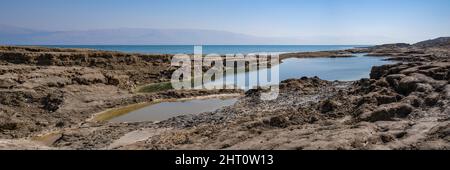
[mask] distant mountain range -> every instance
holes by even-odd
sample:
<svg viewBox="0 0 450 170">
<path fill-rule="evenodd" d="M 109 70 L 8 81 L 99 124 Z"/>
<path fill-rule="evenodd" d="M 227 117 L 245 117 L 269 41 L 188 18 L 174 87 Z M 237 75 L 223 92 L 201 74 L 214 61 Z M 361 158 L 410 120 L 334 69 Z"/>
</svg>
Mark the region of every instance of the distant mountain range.
<svg viewBox="0 0 450 170">
<path fill-rule="evenodd" d="M 0 45 L 250 45 L 283 45 L 287 44 L 312 45 L 362 45 L 381 44 L 403 42 L 395 37 L 373 36 L 357 36 L 351 35 L 329 36 L 313 36 L 291 37 L 261 37 L 243 34 L 224 31 L 193 29 L 164 29 L 130 28 L 104 29 L 64 31 L 54 31 L 24 28 L 0 24 Z M 447 39 L 442 39 L 444 44 Z"/>
<path fill-rule="evenodd" d="M 413 44 L 401 43 L 377 45 L 372 48 L 391 48 L 389 49 L 396 48 L 408 48 L 412 47 L 423 48 L 449 48 L 450 46 L 450 37 L 440 37 L 438 38 L 432 39 L 419 42 Z"/>
<path fill-rule="evenodd" d="M 421 47 L 450 47 L 450 37 L 440 37 L 435 39 L 423 41 L 418 43 L 414 44 L 414 46 Z"/>
<path fill-rule="evenodd" d="M 7 45 L 93 45 L 132 45 L 173 44 L 190 44 L 237 44 L 287 44 L 296 42 L 300 39 L 280 38 L 267 38 L 229 32 L 224 31 L 185 29 L 149 29 L 131 28 L 109 29 L 86 30 L 80 31 L 51 31 L 37 30 L 4 25 L 0 25 L 0 44 Z"/>
</svg>

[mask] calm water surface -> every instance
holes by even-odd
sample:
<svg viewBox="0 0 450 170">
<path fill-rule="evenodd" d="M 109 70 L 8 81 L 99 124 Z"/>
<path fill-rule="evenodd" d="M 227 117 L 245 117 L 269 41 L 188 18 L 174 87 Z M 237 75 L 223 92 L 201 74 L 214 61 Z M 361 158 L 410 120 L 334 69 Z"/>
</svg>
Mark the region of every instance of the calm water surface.
<svg viewBox="0 0 450 170">
<path fill-rule="evenodd" d="M 349 81 L 358 80 L 364 78 L 369 78 L 371 69 L 373 66 L 377 66 L 394 63 L 391 61 L 386 61 L 384 57 L 372 57 L 364 56 L 364 54 L 357 54 L 356 57 L 336 58 L 303 58 L 305 59 L 293 58 L 284 60 L 281 64 L 270 69 L 263 70 L 244 73 L 240 73 L 236 75 L 232 74 L 226 76 L 222 79 L 220 79 L 206 84 L 209 85 L 220 85 L 224 84 L 231 85 L 236 85 L 241 88 L 247 90 L 259 85 L 270 85 L 275 83 L 277 84 L 282 81 L 293 78 L 310 77 L 318 76 L 320 78 L 324 80 L 335 81 L 335 80 L 344 81 Z M 273 78 L 266 81 L 262 81 L 258 84 L 257 76 L 264 77 L 269 77 Z M 271 75 L 271 69 L 279 70 L 279 74 Z M 248 77 L 257 77 L 252 79 Z"/>
<path fill-rule="evenodd" d="M 154 121 L 160 121 L 168 119 L 172 117 L 189 114 L 193 114 L 214 111 L 222 107 L 233 105 L 237 100 L 237 98 L 224 99 L 216 98 L 211 98 L 213 99 L 195 100 L 184 101 L 172 102 L 164 102 L 152 105 L 129 113 L 125 115 L 114 118 L 109 122 L 131 122 Z"/>
<path fill-rule="evenodd" d="M 321 51 L 349 49 L 357 47 L 366 47 L 359 45 L 203 45 L 203 54 L 209 54 L 213 53 L 218 54 L 243 54 L 263 52 L 273 52 L 275 53 L 292 52 Z M 49 45 L 46 47 L 73 48 L 85 48 L 98 50 L 115 51 L 136 53 L 159 54 L 193 54 L 194 49 L 194 45 Z"/>
</svg>

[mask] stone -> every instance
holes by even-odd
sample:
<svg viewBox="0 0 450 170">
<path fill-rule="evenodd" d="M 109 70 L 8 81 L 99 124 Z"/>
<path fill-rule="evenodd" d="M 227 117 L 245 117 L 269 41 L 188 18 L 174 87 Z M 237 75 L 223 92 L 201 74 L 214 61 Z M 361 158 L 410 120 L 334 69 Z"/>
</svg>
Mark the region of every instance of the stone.
<svg viewBox="0 0 450 170">
<path fill-rule="evenodd" d="M 399 85 L 397 89 L 398 92 L 405 95 L 409 95 L 412 92 L 419 90 L 423 91 L 424 90 L 431 90 L 427 84 L 436 84 L 436 81 L 432 78 L 422 74 L 414 73 L 409 76 L 405 77 L 401 79 Z M 418 90 L 419 86 L 421 86 L 420 89 L 419 88 Z M 421 83 L 422 83 L 422 85 L 418 84 Z"/>
<path fill-rule="evenodd" d="M 434 79 L 423 74 L 417 73 L 413 73 L 409 76 L 412 76 L 416 78 L 419 82 L 428 83 L 432 83 L 436 81 L 435 79 L 434 81 Z"/>
<path fill-rule="evenodd" d="M 0 79 L 0 88 L 8 89 L 13 87 L 16 83 L 11 79 Z"/>
<path fill-rule="evenodd" d="M 381 87 L 388 87 L 390 85 L 385 78 L 383 78 L 381 79 L 376 82 L 376 86 Z"/>
<path fill-rule="evenodd" d="M 383 105 L 379 107 L 374 111 L 362 114 L 360 117 L 362 120 L 367 121 L 373 122 L 380 121 L 390 121 L 394 119 L 395 118 L 404 118 L 408 116 L 413 110 L 413 108 L 410 104 L 392 103 L 394 104 Z"/>
<path fill-rule="evenodd" d="M 437 93 L 433 93 L 429 95 L 425 98 L 425 102 L 428 106 L 432 106 L 436 105 L 437 101 L 438 103 L 439 98 L 439 94 Z"/>
<path fill-rule="evenodd" d="M 52 93 L 51 93 L 46 96 L 47 97 L 42 98 L 42 102 L 43 106 L 44 109 L 50 111 L 50 112 L 54 112 L 58 110 L 60 106 L 64 101 L 64 98 L 62 94 Z"/>
<path fill-rule="evenodd" d="M 398 92 L 405 95 L 409 95 L 411 92 L 415 91 L 418 85 L 416 84 L 420 83 L 420 80 L 417 78 L 412 76 L 409 76 L 402 78 L 399 83 L 399 85 L 397 89 Z"/>
<path fill-rule="evenodd" d="M 395 140 L 395 137 L 393 135 L 387 134 L 384 134 L 380 135 L 380 138 L 383 143 L 386 143 L 391 142 Z"/>
<path fill-rule="evenodd" d="M 14 130 L 18 128 L 18 124 L 14 122 L 2 122 L 4 121 L 0 122 L 0 132 L 4 130 Z"/>
<path fill-rule="evenodd" d="M 377 100 L 378 105 L 387 104 L 392 103 L 397 101 L 397 96 L 382 95 L 378 95 L 376 96 L 375 96 Z"/>
<path fill-rule="evenodd" d="M 89 74 L 84 74 L 75 78 L 75 81 L 79 83 L 80 84 L 87 85 L 100 83 L 107 84 L 107 82 L 108 82 L 106 78 L 103 74 L 99 73 L 87 73 Z"/>
<path fill-rule="evenodd" d="M 275 127 L 284 128 L 288 126 L 288 119 L 286 117 L 280 116 L 277 116 L 270 118 L 269 123 L 269 125 Z"/>
<path fill-rule="evenodd" d="M 444 95 L 447 100 L 450 99 L 450 84 L 445 86 L 443 91 Z"/>
<path fill-rule="evenodd" d="M 410 95 L 408 96 L 401 101 L 403 101 L 407 103 L 409 103 L 413 106 L 415 107 L 419 107 L 424 103 L 423 100 L 418 97 L 414 95 Z"/>
<path fill-rule="evenodd" d="M 416 86 L 416 90 L 419 92 L 430 92 L 434 90 L 432 86 L 429 84 L 422 83 L 418 83 Z"/>
<path fill-rule="evenodd" d="M 320 104 L 320 109 L 322 113 L 326 113 L 334 111 L 341 105 L 335 101 L 330 100 L 326 100 Z"/>
<path fill-rule="evenodd" d="M 403 78 L 407 76 L 403 74 L 393 74 L 391 75 L 386 76 L 386 80 L 390 85 L 391 87 L 396 88 L 399 86 L 399 81 Z"/>
<path fill-rule="evenodd" d="M 376 66 L 372 67 L 371 74 L 370 72 L 370 77 L 371 79 L 375 79 L 377 80 L 379 79 L 388 73 L 390 67 L 393 67 L 390 65 L 385 65 L 381 66 Z"/>
</svg>

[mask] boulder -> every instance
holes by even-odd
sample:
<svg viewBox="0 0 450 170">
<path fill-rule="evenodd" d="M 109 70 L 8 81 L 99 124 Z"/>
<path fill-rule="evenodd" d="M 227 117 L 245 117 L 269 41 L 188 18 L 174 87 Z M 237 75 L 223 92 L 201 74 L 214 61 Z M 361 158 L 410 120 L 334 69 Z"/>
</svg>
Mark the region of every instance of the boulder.
<svg viewBox="0 0 450 170">
<path fill-rule="evenodd" d="M 437 101 L 438 103 L 439 98 L 439 94 L 437 93 L 432 93 L 426 97 L 425 100 L 425 104 L 429 105 L 427 106 L 432 106 L 436 105 Z"/>
<path fill-rule="evenodd" d="M 53 112 L 57 111 L 60 107 L 61 103 L 62 105 L 64 101 L 64 98 L 62 94 L 54 93 L 50 93 L 45 97 L 41 99 L 41 104 L 42 102 L 43 106 L 44 109 L 50 111 L 48 112 Z"/>
<path fill-rule="evenodd" d="M 107 79 L 106 78 L 103 74 L 99 73 L 86 73 L 88 74 L 84 74 L 75 78 L 74 80 L 80 84 L 86 85 L 102 83 L 105 84 L 107 83 Z"/>
<path fill-rule="evenodd" d="M 371 112 L 365 113 L 360 116 L 361 120 L 373 122 L 380 121 L 390 121 L 394 119 L 395 118 L 404 118 L 408 116 L 413 110 L 412 106 L 408 104 L 398 103 L 394 103 L 392 104 L 382 105 L 376 109 L 377 110 Z"/>
<path fill-rule="evenodd" d="M 390 65 L 385 65 L 381 66 L 376 66 L 372 67 L 371 73 L 370 74 L 370 78 L 373 79 L 379 79 L 388 73 L 388 71 L 390 67 Z"/>
<path fill-rule="evenodd" d="M 419 107 L 423 105 L 422 104 L 425 102 L 422 99 L 415 95 L 410 95 L 408 96 L 402 100 L 403 102 L 408 103 L 415 107 Z"/>
<path fill-rule="evenodd" d="M 268 120 L 262 121 L 267 124 L 268 124 L 273 127 L 275 127 L 284 128 L 288 126 L 289 124 L 288 118 L 287 118 L 283 116 L 276 116 L 271 118 L 267 121 Z"/>
<path fill-rule="evenodd" d="M 448 100 L 450 100 L 450 84 L 449 84 L 445 86 L 443 91 L 444 95 L 444 97 Z"/>
<path fill-rule="evenodd" d="M 122 75 L 106 74 L 105 76 L 107 80 L 107 84 L 117 86 L 123 88 L 129 88 L 133 85 L 132 84 L 130 81 L 130 77 L 127 75 Z"/>
<path fill-rule="evenodd" d="M 399 81 L 403 78 L 407 76 L 403 74 L 394 74 L 386 76 L 386 80 L 390 85 L 390 86 L 394 88 L 398 88 L 399 84 Z"/>
<path fill-rule="evenodd" d="M 421 82 L 428 83 L 432 83 L 436 81 L 436 80 L 423 74 L 417 73 L 412 73 L 414 74 L 409 75 L 414 77 L 416 78 Z"/>
<path fill-rule="evenodd" d="M 418 85 L 417 84 L 421 81 L 415 77 L 411 76 L 407 76 L 407 77 L 402 78 L 399 83 L 397 90 L 400 93 L 405 95 L 409 95 L 411 92 L 415 91 Z"/>
<path fill-rule="evenodd" d="M 376 82 L 375 85 L 379 87 L 388 87 L 391 85 L 387 82 L 386 78 L 382 78 Z"/>
<path fill-rule="evenodd" d="M 18 128 L 18 124 L 14 122 L 7 122 L 1 121 L 0 124 L 0 132 L 6 130 L 16 130 Z"/>
<path fill-rule="evenodd" d="M 14 80 L 10 79 L 0 79 L 0 89 L 2 88 L 6 89 L 4 88 L 8 89 L 14 87 L 16 83 Z"/>
<path fill-rule="evenodd" d="M 434 90 L 432 86 L 429 84 L 422 83 L 418 83 L 416 89 L 416 91 L 421 92 L 432 92 Z"/>
<path fill-rule="evenodd" d="M 433 79 L 440 80 L 445 80 L 447 76 L 447 74 L 448 74 L 446 69 L 442 67 L 435 67 L 437 68 L 433 68 L 426 70 L 421 70 L 420 73 L 424 74 L 433 78 Z"/>
<path fill-rule="evenodd" d="M 382 95 L 378 95 L 376 96 L 375 96 L 377 100 L 378 105 L 387 104 L 392 103 L 397 101 L 397 96 Z"/>
<path fill-rule="evenodd" d="M 331 100 L 326 100 L 322 102 L 321 102 L 319 106 L 320 107 L 320 111 L 323 113 L 333 112 L 334 111 L 338 108 L 339 108 L 340 104 L 335 101 Z"/>
<path fill-rule="evenodd" d="M 439 86 L 439 82 L 438 84 L 437 81 L 432 78 L 422 74 L 414 73 L 409 76 L 405 77 L 400 80 L 399 85 L 397 89 L 397 92 L 402 93 L 400 94 L 408 95 L 412 92 L 417 91 L 422 91 L 422 92 L 426 91 L 430 91 L 433 90 L 428 88 L 431 88 L 427 85 L 435 86 Z"/>
</svg>

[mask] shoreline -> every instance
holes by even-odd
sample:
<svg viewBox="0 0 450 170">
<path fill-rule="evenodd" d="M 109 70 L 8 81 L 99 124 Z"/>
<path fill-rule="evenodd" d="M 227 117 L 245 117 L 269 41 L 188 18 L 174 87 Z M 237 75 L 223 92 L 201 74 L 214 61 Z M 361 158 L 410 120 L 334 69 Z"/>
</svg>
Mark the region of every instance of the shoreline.
<svg viewBox="0 0 450 170">
<path fill-rule="evenodd" d="M 113 52 L 134 54 L 151 55 L 173 55 L 181 53 L 189 55 L 193 55 L 193 52 L 179 52 L 173 53 L 165 52 L 156 52 L 152 53 L 139 51 L 129 51 L 111 50 L 107 48 L 101 49 L 103 48 L 94 48 L 97 47 L 131 47 L 135 46 L 140 47 L 150 47 L 154 46 L 167 47 L 178 47 L 182 46 L 187 47 L 193 47 L 196 45 L 2 45 L 5 46 L 19 47 L 42 48 L 69 49 L 76 50 L 84 50 L 104 52 Z M 343 47 L 340 49 L 334 49 L 316 50 L 306 51 L 302 50 L 296 51 L 266 51 L 254 52 L 256 51 L 246 52 L 238 51 L 232 52 L 228 52 L 234 54 L 245 54 L 243 55 L 262 53 L 288 54 L 295 53 L 312 52 L 337 51 L 350 50 L 355 49 L 353 50 L 368 48 L 374 45 L 203 45 L 201 46 L 212 47 L 251 47 L 255 46 L 262 47 L 268 47 L 272 46 L 283 47 L 299 47 L 297 48 L 306 47 Z M 214 54 L 218 54 L 222 56 L 226 55 L 227 52 L 208 52 Z"/>
<path fill-rule="evenodd" d="M 419 114 L 420 108 L 413 107 L 413 99 L 389 84 L 395 80 L 398 84 L 402 78 L 409 77 L 424 79 L 422 84 L 429 84 L 435 93 L 414 92 L 414 96 L 426 95 L 422 98 L 441 104 L 428 106 L 422 109 L 442 109 L 432 117 L 444 119 L 444 121 L 425 125 L 430 130 L 445 125 L 445 113 L 449 101 L 445 97 L 448 85 L 439 79 L 446 78 L 441 71 L 448 71 L 448 48 L 415 48 L 408 49 L 390 46 L 376 46 L 367 48 L 320 52 L 290 53 L 287 58 L 318 57 L 335 57 L 364 51 L 371 55 L 384 55 L 391 56 L 393 60 L 412 61 L 408 64 L 400 63 L 372 68 L 371 81 L 363 80 L 338 84 L 313 78 L 283 81 L 283 97 L 274 105 L 269 106 L 255 101 L 258 91 L 248 91 L 242 99 L 243 103 L 237 106 L 227 107 L 222 111 L 177 117 L 154 124 L 148 122 L 115 124 L 85 121 L 97 113 L 110 109 L 137 103 L 203 96 L 236 93 L 236 91 L 201 91 L 176 91 L 172 90 L 143 94 L 137 94 L 132 90 L 136 87 L 148 83 L 160 83 L 168 79 L 170 72 L 167 62 L 170 55 L 150 55 L 76 49 L 59 49 L 8 47 L 0 46 L 0 55 L 4 57 L 0 60 L 2 104 L 0 122 L 1 140 L 21 140 L 37 136 L 50 129 L 61 131 L 62 135 L 49 144 L 52 148 L 67 149 L 98 149 L 105 148 L 127 134 L 143 128 L 157 130 L 159 135 L 153 133 L 144 141 L 152 141 L 152 146 L 142 142 L 129 143 L 115 148 L 128 149 L 199 149 L 199 145 L 211 149 L 218 148 L 243 149 L 247 148 L 260 149 L 270 149 L 271 144 L 259 145 L 249 145 L 260 137 L 267 135 L 293 135 L 287 130 L 294 128 L 293 132 L 303 132 L 295 129 L 317 129 L 319 125 L 330 122 L 339 128 L 335 131 L 322 132 L 323 135 L 335 135 L 341 133 L 362 133 L 364 129 L 351 130 L 340 121 L 374 130 L 371 126 L 378 126 L 379 114 L 402 122 L 415 121 L 422 122 L 421 116 L 404 118 L 391 115 L 390 109 L 408 110 L 408 115 Z M 382 141 L 374 140 L 371 146 L 352 146 L 357 149 L 375 149 L 383 146 L 397 148 L 408 147 L 397 143 L 403 139 L 376 132 Z M 349 108 L 363 109 L 356 105 L 352 98 L 361 98 L 361 92 L 372 86 L 376 93 L 385 93 L 368 100 L 366 111 L 358 115 L 354 115 L 356 111 L 345 110 Z M 385 106 L 371 103 L 379 98 L 390 102 L 395 93 L 402 96 L 398 107 L 394 101 Z M 447 137 L 432 139 L 426 135 L 426 139 L 435 142 L 440 142 L 440 146 L 447 148 L 449 143 L 445 141 Z M 236 133 L 242 131 L 246 126 L 253 127 L 243 132 L 248 140 L 240 141 Z M 411 70 L 398 79 L 390 79 L 399 70 Z M 345 136 L 333 140 L 355 141 L 358 135 L 350 139 Z M 328 145 L 320 145 L 325 148 L 338 149 L 338 145 L 331 145 L 324 141 Z M 287 145 L 286 141 L 271 141 L 281 146 Z M 170 132 L 158 132 L 162 128 L 173 128 Z M 380 86 L 388 89 L 389 93 L 378 91 Z M 250 106 L 260 106 L 262 110 L 250 110 Z M 376 110 L 381 106 L 386 107 L 386 112 Z M 150 67 L 154 69 L 143 72 L 141 68 Z M 352 145 L 342 144 L 343 148 L 351 149 Z M 295 89 L 301 89 L 306 94 L 298 94 Z M 296 147 L 305 147 L 305 143 L 298 143 Z M 339 95 L 348 96 L 348 99 L 339 98 Z M 26 115 L 16 118 L 18 112 Z M 426 72 L 427 66 L 435 70 Z M 37 114 L 39 118 L 26 118 Z M 320 138 L 310 133 L 310 138 Z M 155 135 L 164 138 L 165 140 L 154 138 Z M 414 77 L 423 73 L 426 77 Z M 29 128 L 34 128 L 36 132 L 29 132 Z M 206 136 L 211 140 L 201 141 Z M 417 137 L 416 142 L 425 142 Z M 301 108 L 295 112 L 293 106 Z M 311 100 L 320 104 L 310 104 Z M 446 133 L 445 129 L 436 133 Z M 37 76 L 30 73 L 38 71 Z M 202 130 L 212 131 L 205 134 Z M 216 120 L 228 120 L 223 123 Z M 168 143 L 158 143 L 163 141 L 171 141 Z M 429 96 L 437 93 L 438 97 Z M 213 139 L 224 139 L 222 142 Z M 384 142 L 388 137 L 390 142 Z M 429 76 L 435 81 L 430 81 Z M 27 100 L 32 103 L 23 102 Z"/>
<path fill-rule="evenodd" d="M 155 104 L 167 102 L 187 101 L 192 100 L 202 100 L 214 98 L 233 98 L 242 96 L 242 94 L 238 93 L 228 93 L 226 94 L 216 94 L 205 96 L 196 96 L 185 98 L 184 98 L 162 99 L 149 102 L 145 102 L 133 104 L 125 106 L 108 109 L 98 113 L 93 114 L 91 118 L 87 119 L 86 122 L 107 122 L 107 121 L 119 116 L 127 114 L 130 112 L 138 110 Z M 127 110 L 123 113 L 115 114 L 116 111 L 121 112 L 121 110 Z M 159 122 L 157 121 L 141 121 L 144 122 Z M 107 117 L 108 118 L 103 118 L 103 117 Z M 108 115 L 113 114 L 110 116 Z"/>
</svg>

